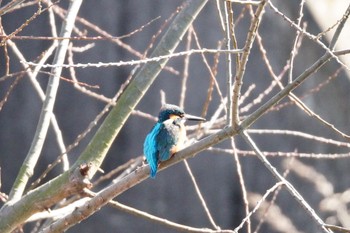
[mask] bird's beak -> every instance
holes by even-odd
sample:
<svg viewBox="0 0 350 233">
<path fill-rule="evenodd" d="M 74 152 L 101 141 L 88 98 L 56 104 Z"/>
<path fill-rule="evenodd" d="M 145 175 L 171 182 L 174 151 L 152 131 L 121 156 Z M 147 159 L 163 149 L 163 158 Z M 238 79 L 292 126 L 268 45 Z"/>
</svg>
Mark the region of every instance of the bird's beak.
<svg viewBox="0 0 350 233">
<path fill-rule="evenodd" d="M 184 117 L 186 120 L 199 121 L 206 121 L 206 119 L 201 117 L 193 116 L 194 115 L 185 114 Z"/>
</svg>

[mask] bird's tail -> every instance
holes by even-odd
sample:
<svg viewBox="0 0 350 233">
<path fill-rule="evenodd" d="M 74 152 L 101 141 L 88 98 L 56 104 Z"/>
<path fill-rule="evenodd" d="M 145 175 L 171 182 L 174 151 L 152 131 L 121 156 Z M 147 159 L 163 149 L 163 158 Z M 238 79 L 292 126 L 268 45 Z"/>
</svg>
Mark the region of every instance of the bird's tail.
<svg viewBox="0 0 350 233">
<path fill-rule="evenodd" d="M 156 176 L 158 165 L 158 161 L 154 161 L 150 163 L 149 162 L 150 170 L 150 176 L 151 178 L 155 178 Z"/>
</svg>

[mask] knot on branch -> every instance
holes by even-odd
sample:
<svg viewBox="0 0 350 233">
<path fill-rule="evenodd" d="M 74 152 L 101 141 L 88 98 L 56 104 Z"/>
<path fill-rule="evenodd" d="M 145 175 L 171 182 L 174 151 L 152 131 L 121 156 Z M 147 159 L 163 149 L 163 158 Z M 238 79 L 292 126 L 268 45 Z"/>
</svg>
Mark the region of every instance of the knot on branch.
<svg viewBox="0 0 350 233">
<path fill-rule="evenodd" d="M 72 173 L 70 176 L 70 182 L 73 187 L 75 187 L 76 190 L 82 190 L 85 188 L 91 189 L 92 185 L 91 181 L 90 183 L 89 174 L 90 169 L 91 171 L 92 165 L 91 163 L 87 164 L 86 163 L 79 165 Z"/>
</svg>

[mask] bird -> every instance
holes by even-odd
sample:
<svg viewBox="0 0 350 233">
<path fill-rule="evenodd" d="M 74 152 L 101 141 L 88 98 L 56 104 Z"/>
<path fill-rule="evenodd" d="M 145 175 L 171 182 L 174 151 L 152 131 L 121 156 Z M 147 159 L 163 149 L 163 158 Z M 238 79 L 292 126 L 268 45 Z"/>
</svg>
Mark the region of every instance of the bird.
<svg viewBox="0 0 350 233">
<path fill-rule="evenodd" d="M 205 121 L 204 118 L 191 115 L 185 113 L 183 109 L 178 106 L 170 104 L 166 104 L 161 107 L 158 117 L 158 120 L 151 130 L 147 135 L 144 142 L 143 150 L 146 160 L 150 167 L 150 177 L 155 178 L 157 172 L 158 166 L 160 162 L 165 161 L 169 159 L 177 152 L 183 148 L 186 140 L 186 131 L 184 123 L 186 120 L 201 121 Z"/>
</svg>

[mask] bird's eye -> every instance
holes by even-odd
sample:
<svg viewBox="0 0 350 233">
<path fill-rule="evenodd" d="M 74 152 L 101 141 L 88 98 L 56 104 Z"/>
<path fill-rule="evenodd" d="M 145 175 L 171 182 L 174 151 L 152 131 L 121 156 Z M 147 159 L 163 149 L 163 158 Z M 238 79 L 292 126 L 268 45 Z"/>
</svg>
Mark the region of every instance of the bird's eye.
<svg viewBox="0 0 350 233">
<path fill-rule="evenodd" d="M 182 118 L 176 118 L 176 119 L 172 121 L 172 124 L 178 127 L 180 127 L 181 119 Z"/>
</svg>

